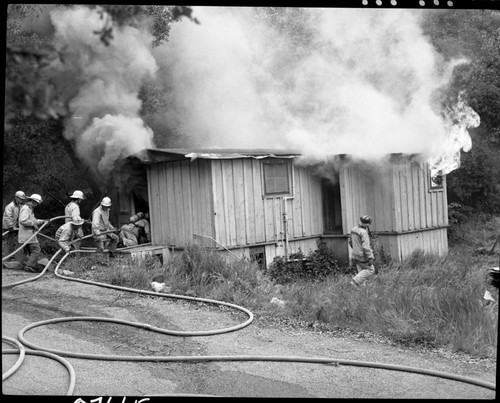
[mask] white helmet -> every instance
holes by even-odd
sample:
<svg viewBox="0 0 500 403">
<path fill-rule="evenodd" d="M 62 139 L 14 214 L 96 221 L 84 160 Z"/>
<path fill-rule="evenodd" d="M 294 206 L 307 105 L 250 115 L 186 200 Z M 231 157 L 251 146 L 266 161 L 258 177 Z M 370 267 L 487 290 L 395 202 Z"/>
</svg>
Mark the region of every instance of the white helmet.
<svg viewBox="0 0 500 403">
<path fill-rule="evenodd" d="M 42 197 L 38 194 L 33 194 L 28 198 L 30 199 L 34 201 L 35 201 L 40 204 L 41 202 L 42 204 Z"/>
<path fill-rule="evenodd" d="M 24 192 L 22 191 L 18 191 L 15 193 L 15 197 L 20 199 L 25 200 L 26 198 L 26 196 Z"/>
<path fill-rule="evenodd" d="M 72 198 L 83 199 L 85 198 L 83 192 L 82 192 L 79 190 L 75 190 L 71 196 L 69 197 Z"/>
<path fill-rule="evenodd" d="M 109 206 L 107 207 L 111 206 L 111 199 L 108 197 L 104 197 L 101 202 L 101 205 L 104 206 Z"/>
<path fill-rule="evenodd" d="M 73 216 L 72 223 L 74 225 L 78 225 L 78 226 L 83 224 L 84 222 L 84 221 L 81 217 L 77 216 L 75 216 L 74 218 Z"/>
</svg>

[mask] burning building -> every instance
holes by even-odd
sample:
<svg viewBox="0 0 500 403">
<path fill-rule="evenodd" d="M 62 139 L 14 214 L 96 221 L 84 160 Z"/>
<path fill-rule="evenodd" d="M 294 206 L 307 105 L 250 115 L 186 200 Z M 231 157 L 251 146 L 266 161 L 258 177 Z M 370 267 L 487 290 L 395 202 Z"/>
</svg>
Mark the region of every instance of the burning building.
<svg viewBox="0 0 500 403">
<path fill-rule="evenodd" d="M 414 155 L 390 154 L 384 163 L 373 164 L 357 161 L 346 155 L 333 156 L 330 161 L 313 164 L 303 163 L 300 152 L 283 150 L 217 149 L 147 149 L 145 161 L 136 167 L 147 179 L 147 199 L 152 226 L 152 243 L 148 250 L 168 258 L 173 251 L 182 249 L 193 242 L 237 257 L 246 256 L 268 264 L 277 256 L 287 256 L 300 250 L 306 253 L 317 248 L 317 241 L 324 241 L 342 265 L 348 265 L 350 251 L 347 242 L 348 232 L 356 225 L 361 214 L 369 214 L 375 219 L 371 229 L 378 236 L 378 248 L 395 260 L 402 260 L 418 249 L 440 255 L 447 255 L 447 201 L 445 179 L 432 178 L 429 164 L 421 161 Z M 128 187 L 120 193 L 120 210 L 124 217 L 137 211 L 133 205 L 138 196 Z"/>
</svg>

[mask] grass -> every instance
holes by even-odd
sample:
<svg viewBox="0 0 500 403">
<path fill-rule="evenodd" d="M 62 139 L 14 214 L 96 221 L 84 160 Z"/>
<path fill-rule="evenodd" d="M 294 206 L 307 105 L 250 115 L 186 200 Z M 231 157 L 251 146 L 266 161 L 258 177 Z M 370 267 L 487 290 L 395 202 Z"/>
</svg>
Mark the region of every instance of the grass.
<svg viewBox="0 0 500 403">
<path fill-rule="evenodd" d="M 318 282 L 297 281 L 286 285 L 277 285 L 264 275 L 254 262 L 246 260 L 228 262 L 215 252 L 191 245 L 181 254 L 162 266 L 156 258 L 140 260 L 124 259 L 98 274 L 99 280 L 113 284 L 150 290 L 151 281 L 166 282 L 170 293 L 202 297 L 238 304 L 251 310 L 257 315 L 269 315 L 328 325 L 381 335 L 403 344 L 445 348 L 479 357 L 496 358 L 498 323 L 498 303 L 487 306 L 482 297 L 488 289 L 498 302 L 498 292 L 486 282 L 489 267 L 498 265 L 499 253 L 494 256 L 473 252 L 485 242 L 494 242 L 494 231 L 498 231 L 497 218 L 493 218 L 493 223 L 482 220 L 467 223 L 467 228 L 459 231 L 463 238 L 451 245 L 448 257 L 439 257 L 416 250 L 405 262 L 380 265 L 379 274 L 362 290 L 354 289 L 349 283 L 350 275 L 335 275 Z M 82 276 L 90 272 L 96 258 L 81 258 L 79 263 L 67 268 Z M 286 302 L 282 308 L 270 303 L 274 296 Z"/>
</svg>

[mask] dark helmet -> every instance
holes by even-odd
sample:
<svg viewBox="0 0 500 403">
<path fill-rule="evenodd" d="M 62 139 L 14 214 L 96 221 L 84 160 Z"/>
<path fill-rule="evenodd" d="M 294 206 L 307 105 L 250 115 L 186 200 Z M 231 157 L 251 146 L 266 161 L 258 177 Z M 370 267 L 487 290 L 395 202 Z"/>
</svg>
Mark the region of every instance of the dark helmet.
<svg viewBox="0 0 500 403">
<path fill-rule="evenodd" d="M 364 215 L 360 217 L 360 221 L 362 224 L 366 224 L 370 225 L 372 222 L 372 218 L 368 215 Z"/>
</svg>

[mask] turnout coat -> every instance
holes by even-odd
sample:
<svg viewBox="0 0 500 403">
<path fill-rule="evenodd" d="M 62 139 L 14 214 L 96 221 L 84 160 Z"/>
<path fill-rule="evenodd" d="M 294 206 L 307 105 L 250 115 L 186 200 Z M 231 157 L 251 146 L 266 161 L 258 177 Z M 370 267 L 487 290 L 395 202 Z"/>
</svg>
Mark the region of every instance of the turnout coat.
<svg viewBox="0 0 500 403">
<path fill-rule="evenodd" d="M 18 242 L 22 244 L 26 242 L 36 231 L 36 227 L 41 226 L 44 222 L 44 220 L 36 219 L 33 210 L 31 206 L 27 204 L 21 206 L 19 214 L 19 223 Z M 27 243 L 38 243 L 37 235 L 35 236 Z"/>
</svg>

